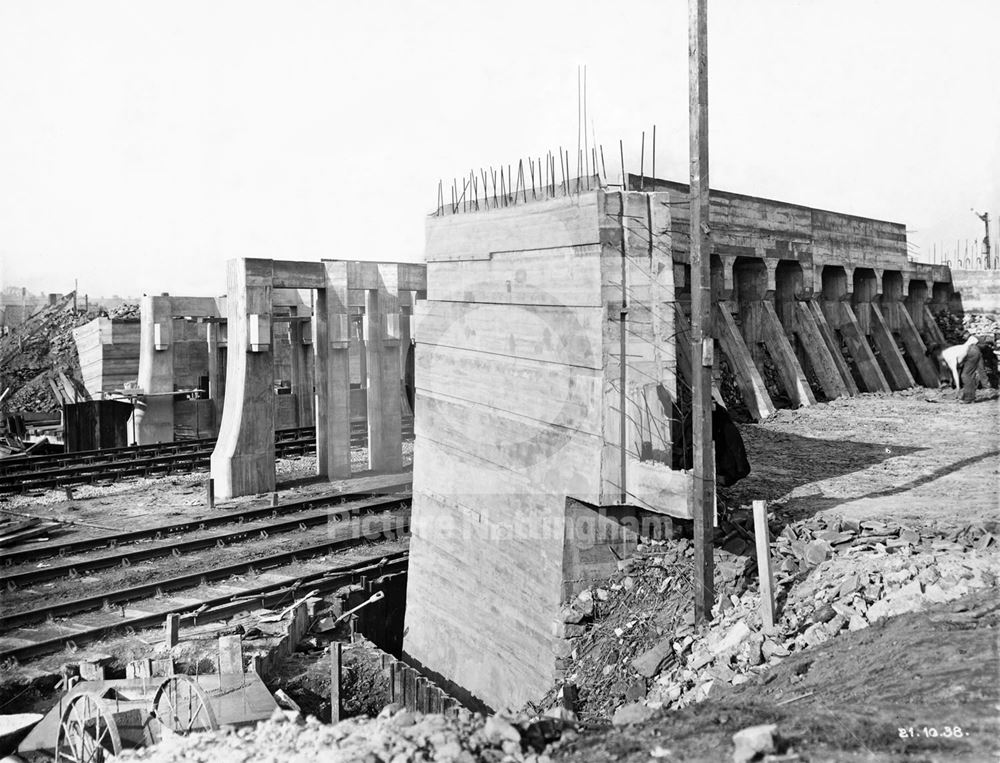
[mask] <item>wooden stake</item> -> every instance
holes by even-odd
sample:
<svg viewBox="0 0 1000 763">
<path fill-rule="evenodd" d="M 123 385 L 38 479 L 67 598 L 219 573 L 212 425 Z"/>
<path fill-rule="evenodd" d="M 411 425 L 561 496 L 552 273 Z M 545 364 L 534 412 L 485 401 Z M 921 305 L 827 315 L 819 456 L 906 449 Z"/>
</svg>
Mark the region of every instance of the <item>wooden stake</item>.
<svg viewBox="0 0 1000 763">
<path fill-rule="evenodd" d="M 336 723 L 340 721 L 342 708 L 341 703 L 342 659 L 342 645 L 340 641 L 331 643 L 331 722 Z"/>
<path fill-rule="evenodd" d="M 697 361 L 704 357 L 704 343 L 712 341 L 710 245 L 708 236 L 709 204 L 708 86 L 707 63 L 707 0 L 689 0 L 690 216 L 690 250 L 692 315 L 691 348 L 692 369 L 693 483 L 692 487 L 695 553 L 695 619 L 697 624 L 709 620 L 714 602 L 714 522 L 715 484 L 711 405 L 712 366 Z"/>
<path fill-rule="evenodd" d="M 165 645 L 169 648 L 176 646 L 179 639 L 179 633 L 180 615 L 176 613 L 170 613 L 166 615 L 164 626 Z"/>
<path fill-rule="evenodd" d="M 754 500 L 753 505 L 754 528 L 755 534 L 758 571 L 759 575 L 761 599 L 761 615 L 765 629 L 774 627 L 775 621 L 775 609 L 773 591 L 772 568 L 769 543 L 770 543 L 766 502 L 762 500 Z"/>
</svg>

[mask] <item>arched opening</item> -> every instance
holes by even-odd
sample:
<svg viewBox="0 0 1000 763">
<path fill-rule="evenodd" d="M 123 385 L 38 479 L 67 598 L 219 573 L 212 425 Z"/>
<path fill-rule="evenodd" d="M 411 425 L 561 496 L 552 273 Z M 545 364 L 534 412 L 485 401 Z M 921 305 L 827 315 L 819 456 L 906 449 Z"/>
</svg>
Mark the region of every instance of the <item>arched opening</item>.
<svg viewBox="0 0 1000 763">
<path fill-rule="evenodd" d="M 867 268 L 855 268 L 853 276 L 853 287 L 852 304 L 857 305 L 863 303 L 869 303 L 875 300 L 878 288 L 876 276 L 873 269 Z"/>
<path fill-rule="evenodd" d="M 884 303 L 895 302 L 899 302 L 903 300 L 903 279 L 902 274 L 898 271 L 885 271 L 883 275 L 882 284 L 882 292 L 881 301 Z"/>
<path fill-rule="evenodd" d="M 822 271 L 822 292 L 824 301 L 836 302 L 846 296 L 847 292 L 847 277 L 844 268 L 840 266 L 825 266 Z"/>
<path fill-rule="evenodd" d="M 733 265 L 734 297 L 741 305 L 756 301 L 760 301 L 765 298 L 767 291 L 767 269 L 763 260 L 758 258 L 738 257 Z"/>
<path fill-rule="evenodd" d="M 947 307 L 953 292 L 952 284 L 948 282 L 934 282 L 932 289 L 932 301 L 936 306 Z"/>
<path fill-rule="evenodd" d="M 922 306 L 927 298 L 928 289 L 926 281 L 914 279 L 909 282 L 907 302 L 912 304 L 915 303 Z"/>
<path fill-rule="evenodd" d="M 794 326 L 795 317 L 794 315 L 796 298 L 803 293 L 804 274 L 801 266 L 797 261 L 783 260 L 777 264 L 775 276 L 775 302 L 777 314 L 783 325 L 790 327 Z"/>
</svg>

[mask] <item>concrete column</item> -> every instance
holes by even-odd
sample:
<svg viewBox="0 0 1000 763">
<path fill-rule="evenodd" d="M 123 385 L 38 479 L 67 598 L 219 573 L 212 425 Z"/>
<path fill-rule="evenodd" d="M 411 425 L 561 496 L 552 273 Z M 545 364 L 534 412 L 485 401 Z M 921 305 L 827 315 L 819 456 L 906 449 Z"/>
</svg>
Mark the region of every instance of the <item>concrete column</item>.
<svg viewBox="0 0 1000 763">
<path fill-rule="evenodd" d="M 171 394 L 174 390 L 172 299 L 168 296 L 143 296 L 140 306 L 140 355 L 138 375 L 138 385 L 147 394 L 144 410 L 137 409 L 135 415 L 135 432 L 139 444 L 149 444 L 174 441 L 174 402 Z"/>
<path fill-rule="evenodd" d="M 275 484 L 274 447 L 273 354 L 269 341 L 270 334 L 273 267 L 271 260 L 253 259 L 235 259 L 228 262 L 228 349 L 226 402 L 216 446 L 211 458 L 211 471 L 217 497 L 224 500 L 235 496 L 273 492 Z"/>
<path fill-rule="evenodd" d="M 772 258 L 765 258 L 764 262 L 766 269 L 766 289 L 768 294 L 773 295 L 777 289 L 776 282 L 776 272 L 779 260 Z"/>
<path fill-rule="evenodd" d="M 311 351 L 311 321 L 306 318 L 293 318 L 289 323 L 291 386 L 297 401 L 297 426 L 302 427 L 314 425 L 313 405 L 314 401 L 313 379 L 309 371 L 308 355 Z"/>
<path fill-rule="evenodd" d="M 369 469 L 384 472 L 396 472 L 402 469 L 400 394 L 399 331 L 399 285 L 398 266 L 394 264 L 378 264 L 378 288 L 367 290 L 365 322 L 365 346 L 367 358 L 367 412 Z"/>
<path fill-rule="evenodd" d="M 348 263 L 341 261 L 325 261 L 325 288 L 317 291 L 314 321 L 315 330 L 314 335 L 317 445 L 317 474 L 332 479 L 346 479 L 351 475 L 350 446 L 350 379 L 349 370 Z"/>
<path fill-rule="evenodd" d="M 214 410 L 214 428 L 217 436 L 221 425 L 224 408 L 225 391 L 224 374 L 224 368 L 221 355 L 224 350 L 222 346 L 221 336 L 226 324 L 218 321 L 209 321 L 206 326 L 209 387 L 208 393 Z"/>
</svg>

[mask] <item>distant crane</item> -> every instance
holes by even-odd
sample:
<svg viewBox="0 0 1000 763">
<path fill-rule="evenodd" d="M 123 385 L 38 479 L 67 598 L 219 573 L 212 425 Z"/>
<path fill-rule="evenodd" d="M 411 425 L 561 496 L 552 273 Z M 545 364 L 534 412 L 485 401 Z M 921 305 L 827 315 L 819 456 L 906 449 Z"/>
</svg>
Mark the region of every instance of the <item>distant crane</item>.
<svg viewBox="0 0 1000 763">
<path fill-rule="evenodd" d="M 984 269 L 991 269 L 991 248 L 989 234 L 989 213 L 987 212 L 980 214 L 973 209 L 969 209 L 984 222 L 985 228 L 985 232 L 983 240 L 983 253 Z"/>
</svg>

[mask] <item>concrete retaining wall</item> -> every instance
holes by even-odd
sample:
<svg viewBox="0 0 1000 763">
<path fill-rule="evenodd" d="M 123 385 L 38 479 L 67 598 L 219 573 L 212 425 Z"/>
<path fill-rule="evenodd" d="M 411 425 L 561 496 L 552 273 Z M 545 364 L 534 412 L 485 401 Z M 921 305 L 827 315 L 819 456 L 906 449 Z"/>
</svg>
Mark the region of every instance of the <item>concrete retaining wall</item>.
<svg viewBox="0 0 1000 763">
<path fill-rule="evenodd" d="M 1000 271 L 952 270 L 952 281 L 955 292 L 960 296 L 960 302 L 962 310 L 967 313 L 978 313 L 1000 315 Z"/>
</svg>

